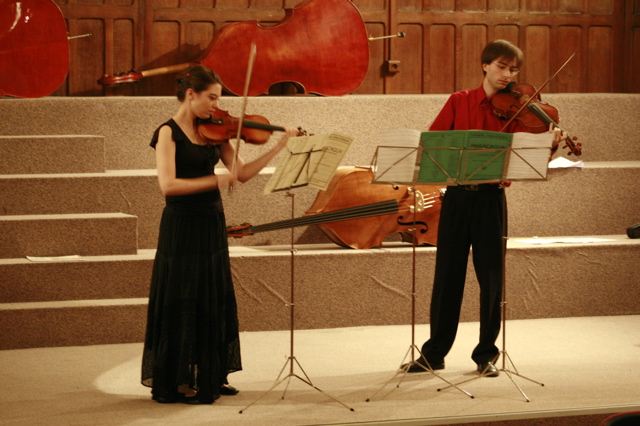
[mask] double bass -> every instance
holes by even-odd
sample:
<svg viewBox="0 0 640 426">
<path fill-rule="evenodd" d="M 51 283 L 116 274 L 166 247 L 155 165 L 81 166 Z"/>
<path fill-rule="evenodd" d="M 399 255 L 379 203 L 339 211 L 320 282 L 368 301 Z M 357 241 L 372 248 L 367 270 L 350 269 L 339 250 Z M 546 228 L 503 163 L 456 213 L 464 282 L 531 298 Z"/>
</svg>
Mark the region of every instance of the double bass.
<svg viewBox="0 0 640 426">
<path fill-rule="evenodd" d="M 4 0 L 0 2 L 0 96 L 10 96 L 26 98 L 37 98 L 49 95 L 59 88 L 66 78 L 69 68 L 69 48 L 66 24 L 61 11 L 52 0 Z"/>
<path fill-rule="evenodd" d="M 268 26 L 255 21 L 238 22 L 225 25 L 215 34 L 210 44 L 199 59 L 192 62 L 140 72 L 132 71 L 113 76 L 104 75 L 97 83 L 104 85 L 111 85 L 134 82 L 146 77 L 180 71 L 196 64 L 202 64 L 213 70 L 220 76 L 226 90 L 236 95 L 243 94 L 245 81 L 243 79 L 251 44 L 255 43 L 257 50 L 254 74 L 247 95 L 254 96 L 268 93 L 271 86 L 284 82 L 293 82 L 306 94 L 311 93 L 330 96 L 339 96 L 353 92 L 362 84 L 367 73 L 369 64 L 369 40 L 363 19 L 355 5 L 349 0 L 306 0 L 293 8 L 285 9 L 285 18 L 276 25 Z"/>
<path fill-rule="evenodd" d="M 244 237 L 260 232 L 284 229 L 294 226 L 317 225 L 324 234 L 333 242 L 343 247 L 358 249 L 366 249 L 380 246 L 385 238 L 393 234 L 400 234 L 402 241 L 414 243 L 418 245 L 436 245 L 442 193 L 440 187 L 428 185 L 417 185 L 413 187 L 405 185 L 378 184 L 372 183 L 373 173 L 370 168 L 361 167 L 339 168 L 325 191 L 319 191 L 313 204 L 302 217 L 274 222 L 255 226 L 248 224 L 227 227 L 227 237 Z"/>
</svg>

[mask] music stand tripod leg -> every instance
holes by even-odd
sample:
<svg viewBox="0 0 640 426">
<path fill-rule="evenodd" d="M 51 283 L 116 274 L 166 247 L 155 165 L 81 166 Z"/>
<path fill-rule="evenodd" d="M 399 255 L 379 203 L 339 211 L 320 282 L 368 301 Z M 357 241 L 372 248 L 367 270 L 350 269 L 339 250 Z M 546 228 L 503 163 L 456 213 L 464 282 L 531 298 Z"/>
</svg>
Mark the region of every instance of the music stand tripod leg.
<svg viewBox="0 0 640 426">
<path fill-rule="evenodd" d="M 544 386 L 544 384 L 529 378 L 518 373 L 516 368 L 506 350 L 506 318 L 507 314 L 506 307 L 507 302 L 506 301 L 506 253 L 508 236 L 503 236 L 504 241 L 502 249 L 503 251 L 503 287 L 501 303 L 502 323 L 502 349 L 493 361 L 495 364 L 502 355 L 502 367 L 497 370 L 500 372 L 504 372 L 519 391 L 527 402 L 530 402 L 530 400 L 520 387 L 513 379 L 512 374 L 530 381 L 541 386 Z M 487 372 L 488 366 L 484 371 L 480 372 L 479 376 L 457 383 L 459 385 L 467 383 L 488 376 Z M 514 371 L 510 370 L 506 367 L 508 361 Z"/>
<path fill-rule="evenodd" d="M 427 372 L 432 374 L 449 385 L 448 387 L 454 387 L 471 398 L 475 398 L 472 394 L 447 380 L 435 372 L 430 365 L 419 349 L 415 344 L 415 321 L 416 281 L 416 247 L 418 239 L 416 234 L 417 230 L 416 224 L 417 204 L 418 192 L 413 185 L 410 189 L 414 197 L 413 210 L 413 227 L 411 230 L 413 234 L 412 255 L 412 281 L 411 304 L 411 345 L 405 354 L 398 371 L 386 382 L 370 397 L 366 399 L 367 403 L 385 387 L 399 375 L 402 374 L 402 376 L 395 388 L 399 388 L 404 379 L 408 373 L 412 365 L 418 365 Z M 419 354 L 418 359 L 424 359 L 427 364 L 426 366 L 420 363 L 416 362 L 414 355 L 416 351 Z M 410 359 L 409 363 L 404 363 L 410 353 Z"/>
<path fill-rule="evenodd" d="M 288 304 L 290 311 L 290 353 L 274 384 L 269 390 L 264 393 L 257 399 L 239 411 L 240 414 L 261 399 L 287 379 L 287 383 L 282 396 L 284 400 L 291 378 L 294 377 L 305 383 L 338 403 L 351 411 L 355 410 L 320 389 L 313 384 L 294 355 L 295 308 L 295 254 L 294 231 L 295 225 L 295 208 L 294 199 L 295 197 L 293 193 L 288 192 L 286 195 L 291 198 L 291 215 L 292 219 L 291 226 L 291 268 L 290 291 L 290 301 Z M 294 365 L 298 365 L 304 376 L 303 378 L 294 373 Z M 288 364 L 290 370 L 286 376 L 280 379 Z"/>
</svg>

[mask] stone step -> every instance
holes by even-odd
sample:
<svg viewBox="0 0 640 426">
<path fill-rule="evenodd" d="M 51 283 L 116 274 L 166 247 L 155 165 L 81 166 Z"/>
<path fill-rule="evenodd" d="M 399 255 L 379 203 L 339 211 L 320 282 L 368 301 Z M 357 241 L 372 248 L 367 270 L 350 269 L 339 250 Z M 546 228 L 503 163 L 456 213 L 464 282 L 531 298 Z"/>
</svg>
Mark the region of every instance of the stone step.
<svg viewBox="0 0 640 426">
<path fill-rule="evenodd" d="M 0 301 L 5 303 L 44 302 L 101 299 L 147 298 L 155 250 L 138 250 L 136 254 L 124 255 L 92 256 L 83 256 L 79 258 L 53 258 L 49 260 L 35 261 L 24 258 L 0 259 Z"/>
<path fill-rule="evenodd" d="M 62 214 L 40 215 L 8 215 L 0 216 L 0 259 L 17 258 L 28 256 L 43 257 L 78 255 L 82 256 L 101 255 L 132 254 L 137 252 L 137 218 L 132 215 L 121 213 L 96 213 L 94 214 Z"/>
<path fill-rule="evenodd" d="M 0 304 L 0 323 L 8 329 L 0 337 L 0 350 L 42 347 L 79 346 L 119 343 L 130 343 L 139 342 L 144 339 L 144 326 L 146 322 L 146 299 L 112 299 L 96 301 L 48 302 L 19 304 Z"/>
<path fill-rule="evenodd" d="M 105 166 L 107 170 L 120 169 L 150 169 L 155 167 L 155 156 L 149 144 L 153 131 L 176 112 L 177 102 L 174 97 L 46 97 L 38 99 L 12 99 L 4 98 L 0 100 L 0 135 L 45 135 L 92 134 L 105 136 Z M 265 116 L 272 124 L 295 127 L 300 126 L 312 134 L 334 132 L 344 133 L 356 137 L 344 160 L 345 165 L 369 164 L 380 141 L 380 132 L 401 127 L 426 131 L 449 95 L 349 95 L 340 97 L 318 97 L 310 96 L 274 97 L 268 96 L 251 98 L 246 107 L 246 113 Z M 640 144 L 638 128 L 640 113 L 640 94 L 604 94 L 590 93 L 586 94 L 543 94 L 543 100 L 560 110 L 560 125 L 584 145 L 581 159 L 585 161 L 613 161 L 640 160 Z M 220 101 L 221 108 L 236 116 L 240 114 L 243 104 L 242 97 L 224 97 Z M 264 147 L 246 146 L 241 153 L 245 160 L 253 159 L 264 151 Z M 26 120 L 25 117 L 38 117 L 38 120 Z M 274 139 L 282 134 L 275 132 Z"/>
<path fill-rule="evenodd" d="M 640 221 L 640 192 L 631 189 L 640 181 L 640 162 L 586 162 L 582 168 L 551 169 L 547 181 L 515 182 L 507 190 L 510 236 L 517 237 L 560 235 L 601 235 L 622 233 L 629 226 Z M 138 248 L 143 249 L 155 249 L 157 242 L 157 235 L 164 199 L 158 187 L 155 169 L 136 171 L 110 171 L 102 174 L 24 175 L 20 176 L 0 175 L 0 204 L 7 215 L 64 214 L 111 212 L 124 212 L 138 217 Z M 262 195 L 273 170 L 268 169 L 247 183 L 240 185 L 232 195 L 223 194 L 228 226 L 246 223 L 257 225 L 291 219 L 292 201 L 296 217 L 302 216 L 314 202 L 317 192 L 314 188 L 299 188 L 292 191 L 293 198 L 282 192 Z M 290 244 L 291 235 L 289 229 L 259 233 L 245 238 L 229 240 L 231 245 L 261 246 L 271 244 Z M 315 227 L 302 227 L 296 238 L 296 244 L 326 243 L 330 240 Z"/>
<path fill-rule="evenodd" d="M 31 135 L 27 136 L 0 136 L 0 174 L 38 174 L 61 173 L 97 173 L 105 171 L 105 152 L 103 136 L 83 135 L 63 135 L 41 136 Z"/>
<path fill-rule="evenodd" d="M 295 329 L 305 329 L 379 325 L 411 324 L 411 295 L 414 291 L 413 271 L 414 251 L 410 245 L 403 243 L 387 243 L 381 248 L 365 250 L 342 249 L 331 244 L 295 245 L 292 281 L 292 251 L 290 246 L 232 247 L 230 253 L 241 331 L 288 330 L 290 326 L 289 302 L 292 286 L 295 292 Z M 27 263 L 23 260 L 0 259 L 2 299 L 11 301 L 0 305 L 0 349 L 55 346 L 106 344 L 142 341 L 146 322 L 146 300 L 154 251 L 150 249 L 131 256 L 88 257 L 82 262 Z M 519 239 L 509 239 L 507 255 L 507 319 L 521 319 L 640 314 L 640 289 L 635 268 L 640 251 L 640 239 L 630 239 L 624 235 L 584 236 L 582 242 L 562 237 L 546 244 L 535 244 Z M 436 249 L 432 247 L 418 247 L 415 251 L 416 323 L 427 324 Z M 462 321 L 477 321 L 479 292 L 470 261 L 466 293 L 461 316 Z M 66 271 L 71 271 L 66 282 L 62 278 Z M 124 270 L 119 274 L 108 276 L 119 268 Z M 82 274 L 89 271 L 87 279 L 83 280 Z"/>
<path fill-rule="evenodd" d="M 624 162 L 588 162 L 581 168 L 574 168 L 550 170 L 547 181 L 514 182 L 507 190 L 509 217 L 509 235 L 513 237 L 567 235 L 600 235 L 624 233 L 629 226 L 640 221 L 640 192 L 633 189 L 640 180 L 640 161 Z"/>
<path fill-rule="evenodd" d="M 124 213 L 138 217 L 138 248 L 156 248 L 159 223 L 164 203 L 164 199 L 158 185 L 156 170 L 135 170 L 133 171 L 108 171 L 104 173 L 85 173 L 30 175 L 0 175 L 0 205 L 6 215 L 96 214 L 103 213 Z"/>
</svg>

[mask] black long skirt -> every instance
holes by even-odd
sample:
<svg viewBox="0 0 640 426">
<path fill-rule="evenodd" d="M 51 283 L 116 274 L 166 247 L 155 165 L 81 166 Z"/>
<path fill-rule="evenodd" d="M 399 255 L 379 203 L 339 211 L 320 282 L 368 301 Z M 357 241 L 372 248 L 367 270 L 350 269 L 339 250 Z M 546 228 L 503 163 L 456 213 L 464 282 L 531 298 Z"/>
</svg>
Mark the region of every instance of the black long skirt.
<svg viewBox="0 0 640 426">
<path fill-rule="evenodd" d="M 220 386 L 226 382 L 227 374 L 242 369 L 241 362 L 236 301 L 231 275 L 224 213 L 201 215 L 183 215 L 171 213 L 171 209 L 165 208 L 161 220 L 157 253 L 154 261 L 149 300 L 147 324 L 142 364 L 142 384 L 152 388 L 153 399 L 176 400 L 181 396 L 176 392 L 179 385 L 187 384 L 197 391 L 197 398 L 200 403 L 212 403 L 219 395 Z"/>
</svg>

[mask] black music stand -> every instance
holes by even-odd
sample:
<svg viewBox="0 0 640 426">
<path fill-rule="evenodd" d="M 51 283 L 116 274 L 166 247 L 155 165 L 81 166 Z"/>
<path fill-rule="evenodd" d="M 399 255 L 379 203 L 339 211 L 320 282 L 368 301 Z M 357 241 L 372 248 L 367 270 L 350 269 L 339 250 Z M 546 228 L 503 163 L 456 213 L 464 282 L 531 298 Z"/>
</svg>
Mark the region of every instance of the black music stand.
<svg viewBox="0 0 640 426">
<path fill-rule="evenodd" d="M 451 176 L 448 172 L 437 160 L 438 155 L 446 157 L 447 153 L 439 150 L 451 148 L 435 147 L 423 147 L 422 164 L 427 166 L 427 172 L 421 175 L 423 179 L 428 179 L 444 172 L 447 176 L 447 182 L 463 185 L 512 181 L 547 180 L 548 163 L 551 153 L 552 137 L 549 133 L 536 135 L 525 133 L 510 134 L 495 132 L 486 132 L 482 135 L 469 130 L 471 136 L 481 137 L 477 143 L 470 143 L 456 149 L 459 153 L 452 152 L 448 154 L 450 158 L 458 157 L 457 177 Z M 517 370 L 506 350 L 506 253 L 508 236 L 504 234 L 502 247 L 503 265 L 503 287 L 501 303 L 502 315 L 502 347 L 494 361 L 495 363 L 502 355 L 502 366 L 497 370 L 505 373 L 527 401 L 531 401 L 513 379 L 512 375 L 516 375 L 544 387 L 544 384 L 521 375 Z M 480 141 L 484 137 L 497 137 L 504 140 L 505 134 L 510 139 L 508 144 L 502 148 L 497 146 L 487 147 L 488 142 Z M 479 376 L 455 384 L 460 385 L 488 376 L 488 366 Z M 428 132 L 435 133 L 434 138 L 442 137 L 447 138 L 446 132 Z M 437 390 L 445 390 L 452 385 Z M 430 138 L 428 133 L 424 139 Z"/>
<path fill-rule="evenodd" d="M 280 191 L 286 191 L 286 196 L 291 198 L 291 249 L 290 299 L 288 303 L 290 318 L 290 351 L 286 361 L 272 386 L 257 399 L 239 411 L 240 414 L 264 397 L 283 382 L 287 382 L 282 396 L 284 400 L 291 378 L 296 378 L 353 412 L 355 410 L 314 385 L 304 370 L 294 354 L 295 304 L 295 242 L 294 238 L 295 230 L 295 194 L 291 192 L 291 188 L 306 186 L 310 184 L 321 188 L 324 182 L 328 184 L 342 158 L 353 138 L 338 134 L 325 135 L 325 141 L 315 142 L 308 136 L 290 139 L 287 155 L 283 156 L 272 178 L 265 189 L 265 193 Z M 302 376 L 294 372 L 296 364 L 302 373 Z M 327 146 L 331 147 L 330 154 L 325 155 Z M 314 154 L 320 154 L 317 158 L 313 161 Z M 288 366 L 288 373 L 282 376 Z M 321 149 L 314 149 L 320 145 Z M 289 145 L 294 145 L 291 149 Z"/>
<path fill-rule="evenodd" d="M 384 157 L 379 156 L 377 151 L 373 161 L 384 158 L 385 162 L 379 178 L 385 175 L 394 176 L 391 180 L 397 179 L 396 174 L 392 172 L 393 168 L 405 164 L 405 170 L 400 172 L 401 179 L 408 179 L 413 176 L 412 181 L 427 184 L 463 185 L 486 183 L 498 183 L 506 181 L 546 180 L 548 160 L 550 156 L 552 137 L 548 134 L 533 135 L 526 133 L 513 134 L 472 130 L 468 131 L 424 132 L 410 147 L 388 146 L 378 147 L 388 149 L 392 154 Z M 506 279 L 503 286 L 502 303 L 503 349 L 498 356 L 503 355 L 503 365 L 500 371 L 504 371 L 528 402 L 530 401 L 519 386 L 513 380 L 511 374 L 517 375 L 540 385 L 544 385 L 519 374 L 506 350 Z M 439 391 L 454 387 L 473 397 L 473 396 L 457 386 L 487 376 L 484 370 L 480 376 L 455 384 L 449 383 L 447 387 L 436 389 Z M 411 365 L 416 364 L 413 354 L 415 349 L 413 323 L 411 348 L 412 360 L 396 375 L 407 372 Z M 505 264 L 506 252 L 506 236 L 504 236 L 503 253 L 503 269 Z M 415 281 L 412 296 L 412 311 L 415 303 Z M 388 176 L 385 181 L 378 178 L 378 182 L 391 183 Z M 514 371 L 506 367 L 507 358 Z M 430 366 L 424 370 L 433 372 Z M 413 169 L 406 166 L 416 165 Z"/>
<path fill-rule="evenodd" d="M 372 163 L 374 167 L 380 169 L 372 183 L 381 184 L 408 185 L 414 200 L 413 206 L 412 271 L 411 310 L 411 342 L 401 362 L 399 370 L 370 397 L 366 399 L 366 403 L 370 401 L 390 383 L 400 375 L 400 379 L 396 386 L 398 388 L 413 365 L 417 365 L 425 371 L 432 374 L 449 385 L 449 387 L 454 387 L 474 399 L 473 395 L 439 375 L 431 366 L 415 343 L 415 322 L 416 284 L 416 254 L 417 236 L 416 215 L 426 204 L 421 194 L 415 188 L 417 183 L 415 179 L 414 167 L 420 148 L 416 147 L 390 146 L 379 146 L 376 150 Z M 385 156 L 384 165 L 379 164 L 378 160 L 383 158 L 380 154 L 380 149 L 390 148 L 391 155 Z M 417 359 L 425 359 L 426 366 L 415 361 Z M 409 363 L 405 362 L 409 356 Z M 415 357 L 416 352 L 420 355 Z"/>
</svg>

